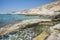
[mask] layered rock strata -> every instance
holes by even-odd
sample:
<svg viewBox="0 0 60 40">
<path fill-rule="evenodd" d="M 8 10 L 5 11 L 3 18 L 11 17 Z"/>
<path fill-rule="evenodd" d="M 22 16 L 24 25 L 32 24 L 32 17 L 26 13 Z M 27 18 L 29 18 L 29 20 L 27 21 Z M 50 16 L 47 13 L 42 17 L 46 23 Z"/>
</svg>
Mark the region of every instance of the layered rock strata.
<svg viewBox="0 0 60 40">
<path fill-rule="evenodd" d="M 56 1 L 54 2 L 53 2 L 43 5 L 39 7 L 29 9 L 21 11 L 8 12 L 7 14 L 16 14 L 29 15 L 37 15 L 41 17 L 41 16 L 44 17 L 50 17 L 54 16 L 58 14 L 60 14 L 60 1 Z"/>
</svg>

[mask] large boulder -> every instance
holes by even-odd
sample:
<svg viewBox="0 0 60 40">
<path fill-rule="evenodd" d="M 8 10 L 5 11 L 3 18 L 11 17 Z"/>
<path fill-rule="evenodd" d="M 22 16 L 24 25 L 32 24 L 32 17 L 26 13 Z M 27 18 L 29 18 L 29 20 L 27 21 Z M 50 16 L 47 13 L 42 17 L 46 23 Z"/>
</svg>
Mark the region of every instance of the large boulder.
<svg viewBox="0 0 60 40">
<path fill-rule="evenodd" d="M 60 14 L 56 15 L 51 19 L 54 21 L 60 21 Z"/>
<path fill-rule="evenodd" d="M 60 27 L 60 23 L 52 27 L 54 29 L 58 29 L 59 31 Z"/>
<path fill-rule="evenodd" d="M 51 33 L 51 35 L 45 40 L 60 40 L 60 33 L 58 32 L 55 32 Z"/>
<path fill-rule="evenodd" d="M 50 31 L 48 32 L 51 32 L 50 35 L 46 40 L 60 40 L 60 23 L 52 27 L 50 27 Z"/>
</svg>

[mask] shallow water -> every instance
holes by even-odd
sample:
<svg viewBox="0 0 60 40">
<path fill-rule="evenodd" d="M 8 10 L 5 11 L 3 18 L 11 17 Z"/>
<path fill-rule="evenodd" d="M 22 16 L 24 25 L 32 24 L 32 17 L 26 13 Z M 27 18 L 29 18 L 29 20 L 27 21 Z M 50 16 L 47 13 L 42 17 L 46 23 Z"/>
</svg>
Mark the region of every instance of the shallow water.
<svg viewBox="0 0 60 40">
<path fill-rule="evenodd" d="M 21 29 L 19 30 L 14 31 L 16 32 L 12 32 L 2 36 L 0 36 L 0 40 L 32 40 L 35 35 L 36 37 L 36 34 L 30 30 L 28 29 Z"/>
<path fill-rule="evenodd" d="M 28 16 L 15 14 L 9 14 L 11 15 L 7 14 L 0 14 L 0 28 L 6 25 L 17 23 L 23 20 L 27 20 L 36 19 L 40 19 L 40 17 L 36 16 Z"/>
<path fill-rule="evenodd" d="M 0 28 L 4 27 L 5 26 L 9 27 L 7 26 L 13 24 L 14 24 L 24 20 L 39 19 L 41 18 L 37 16 L 30 16 L 18 15 L 14 14 L 10 15 L 6 14 L 0 14 Z M 32 40 L 33 38 L 36 34 L 32 31 L 28 29 L 22 29 L 18 30 L 14 31 L 16 32 L 12 32 L 2 36 L 0 34 L 0 40 Z"/>
</svg>

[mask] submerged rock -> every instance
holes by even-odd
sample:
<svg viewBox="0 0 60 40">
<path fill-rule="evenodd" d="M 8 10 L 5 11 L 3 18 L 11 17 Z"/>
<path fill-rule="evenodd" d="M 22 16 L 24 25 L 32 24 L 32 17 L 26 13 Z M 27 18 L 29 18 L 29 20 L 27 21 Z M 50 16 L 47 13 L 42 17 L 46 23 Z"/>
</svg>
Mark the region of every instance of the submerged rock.
<svg viewBox="0 0 60 40">
<path fill-rule="evenodd" d="M 21 29 L 16 32 L 18 33 L 13 34 L 15 33 L 9 34 L 8 33 L 8 37 L 4 36 L 3 37 L 1 36 L 0 40 L 32 40 L 33 37 L 37 35 L 36 34 L 30 30 L 28 29 Z"/>
<path fill-rule="evenodd" d="M 47 21 L 51 21 L 51 19 L 40 19 L 42 20 L 38 19 L 34 20 L 36 19 L 32 20 L 25 20 L 19 23 L 12 25 L 9 27 L 4 28 L 0 29 L 0 35 L 4 35 L 10 32 L 12 32 L 18 29 L 24 28 L 28 25 L 33 25 L 34 24 L 35 25 L 41 22 L 42 21 L 43 22 Z"/>
</svg>

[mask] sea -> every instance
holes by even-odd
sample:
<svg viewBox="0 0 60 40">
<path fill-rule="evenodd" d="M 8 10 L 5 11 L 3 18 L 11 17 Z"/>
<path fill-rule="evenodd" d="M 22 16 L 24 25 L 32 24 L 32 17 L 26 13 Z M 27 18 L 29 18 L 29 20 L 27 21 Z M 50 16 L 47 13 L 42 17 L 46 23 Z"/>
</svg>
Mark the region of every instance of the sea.
<svg viewBox="0 0 60 40">
<path fill-rule="evenodd" d="M 0 28 L 2 28 L 6 26 L 8 27 L 8 25 L 12 25 L 21 21 L 27 20 L 38 19 L 42 19 L 40 17 L 36 16 L 28 16 L 15 14 L 0 14 Z M 0 40 L 32 40 L 35 35 L 36 35 L 35 32 L 31 31 L 30 29 L 26 28 L 27 29 L 23 29 L 15 30 L 15 31 L 4 35 L 0 35 Z"/>
<path fill-rule="evenodd" d="M 17 14 L 0 14 L 0 28 L 5 26 L 8 25 L 14 24 L 24 20 L 28 20 L 35 19 L 40 19 L 40 17 L 36 16 L 28 16 Z"/>
</svg>

